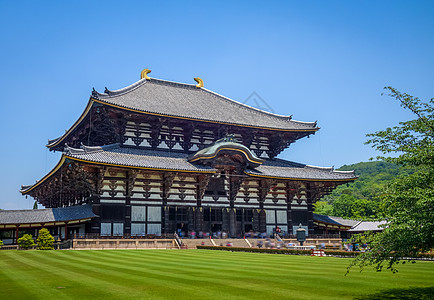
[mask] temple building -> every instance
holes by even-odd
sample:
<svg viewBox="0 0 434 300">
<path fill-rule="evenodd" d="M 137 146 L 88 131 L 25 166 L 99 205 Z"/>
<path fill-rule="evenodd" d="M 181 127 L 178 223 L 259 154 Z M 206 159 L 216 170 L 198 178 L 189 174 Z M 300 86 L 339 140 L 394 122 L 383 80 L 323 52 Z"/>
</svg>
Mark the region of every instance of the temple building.
<svg viewBox="0 0 434 300">
<path fill-rule="evenodd" d="M 22 186 L 21 193 L 33 197 L 42 205 L 49 209 L 85 206 L 87 212 L 76 226 L 76 231 L 111 236 L 131 236 L 158 235 L 180 231 L 210 232 L 225 231 L 233 238 L 250 231 L 273 233 L 276 227 L 291 235 L 300 223 L 313 235 L 314 229 L 313 204 L 337 186 L 356 180 L 354 172 L 335 171 L 331 168 L 316 167 L 277 158 L 279 154 L 297 140 L 313 134 L 319 130 L 316 123 L 295 121 L 291 117 L 274 114 L 245 105 L 206 89 L 201 78 L 195 78 L 197 84 L 185 84 L 148 77 L 150 70 L 144 69 L 138 82 L 119 90 L 105 89 L 104 94 L 93 90 L 88 103 L 80 117 L 61 137 L 49 141 L 47 146 L 50 150 L 63 152 L 60 161 L 47 175 L 32 185 Z"/>
</svg>

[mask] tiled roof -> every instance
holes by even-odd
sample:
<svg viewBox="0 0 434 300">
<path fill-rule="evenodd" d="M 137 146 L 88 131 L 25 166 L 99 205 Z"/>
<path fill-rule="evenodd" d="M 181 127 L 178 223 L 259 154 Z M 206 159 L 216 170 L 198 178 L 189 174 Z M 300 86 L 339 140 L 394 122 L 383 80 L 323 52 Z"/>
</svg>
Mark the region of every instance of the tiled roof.
<svg viewBox="0 0 434 300">
<path fill-rule="evenodd" d="M 80 149 L 70 147 L 66 145 L 62 158 L 55 168 L 40 181 L 33 185 L 26 186 L 22 186 L 21 193 L 25 194 L 48 178 L 58 170 L 66 159 L 81 161 L 98 164 L 144 169 L 161 170 L 200 173 L 215 173 L 217 170 L 207 165 L 188 161 L 189 155 L 185 153 L 159 150 L 152 150 L 126 147 L 122 147 L 118 144 L 111 144 L 113 145 L 95 146 L 91 147 L 82 145 Z M 261 165 L 253 169 L 246 169 L 245 173 L 250 176 L 302 180 L 333 181 L 351 181 L 357 178 L 352 172 L 335 171 L 331 168 L 314 167 L 306 165 L 278 159 L 267 160 Z"/>
<path fill-rule="evenodd" d="M 77 206 L 74 206 L 62 208 L 37 209 L 35 210 L 0 210 L 0 225 L 13 224 L 27 224 L 44 223 L 53 222 L 68 221 L 92 218 L 96 216 L 92 211 L 91 205 L 81 205 Z"/>
<path fill-rule="evenodd" d="M 292 178 L 310 180 L 322 180 L 349 181 L 354 180 L 357 178 L 352 170 L 347 172 L 333 170 L 333 168 L 327 168 L 311 166 L 292 162 L 280 159 L 276 159 L 272 160 L 267 160 L 261 165 L 254 170 L 246 170 L 246 173 L 254 176 L 280 178 Z"/>
<path fill-rule="evenodd" d="M 150 150 L 122 147 L 118 144 L 108 145 L 109 146 L 93 147 L 84 146 L 80 149 L 65 147 L 65 156 L 92 162 L 143 168 L 161 169 L 200 172 L 212 172 L 216 170 L 208 166 L 188 162 L 188 154 L 155 150 Z M 321 180 L 338 180 L 346 181 L 356 179 L 354 172 L 345 172 L 335 171 L 331 168 L 314 167 L 283 160 L 281 159 L 267 160 L 261 165 L 254 169 L 247 169 L 246 174 L 250 175 L 286 178 Z"/>
<path fill-rule="evenodd" d="M 314 221 L 335 225 L 345 226 L 350 227 L 352 227 L 360 223 L 360 221 L 348 219 L 346 219 L 339 217 L 329 216 L 317 214 L 313 214 Z"/>
<path fill-rule="evenodd" d="M 313 214 L 314 221 L 334 225 L 338 225 L 352 227 L 347 231 L 351 232 L 355 232 L 376 231 L 380 231 L 384 228 L 379 226 L 386 224 L 386 221 L 361 221 L 343 218 L 339 217 L 329 216 L 317 214 Z"/>
<path fill-rule="evenodd" d="M 80 150 L 66 146 L 64 154 L 69 157 L 92 162 L 106 164 L 118 165 L 130 167 L 145 168 L 182 171 L 203 173 L 216 171 L 214 169 L 208 166 L 196 165 L 188 162 L 187 160 L 188 154 L 178 152 L 174 152 L 138 149 L 134 148 L 122 147 L 118 144 L 112 144 L 112 145 L 92 147 L 82 146 Z"/>
<path fill-rule="evenodd" d="M 352 232 L 356 232 L 375 231 L 382 231 L 383 229 L 384 228 L 379 226 L 382 225 L 386 224 L 386 221 L 362 221 L 348 231 Z"/>
<path fill-rule="evenodd" d="M 313 132 L 317 130 L 316 122 L 302 122 L 291 120 L 291 116 L 284 116 L 271 113 L 258 109 L 249 106 L 220 95 L 204 88 L 198 88 L 194 85 L 179 83 L 156 79 L 143 79 L 125 88 L 114 91 L 107 90 L 103 93 L 94 92 L 92 96 L 102 102 L 125 108 L 151 113 L 169 116 L 245 126 L 300 131 L 309 131 Z"/>
</svg>

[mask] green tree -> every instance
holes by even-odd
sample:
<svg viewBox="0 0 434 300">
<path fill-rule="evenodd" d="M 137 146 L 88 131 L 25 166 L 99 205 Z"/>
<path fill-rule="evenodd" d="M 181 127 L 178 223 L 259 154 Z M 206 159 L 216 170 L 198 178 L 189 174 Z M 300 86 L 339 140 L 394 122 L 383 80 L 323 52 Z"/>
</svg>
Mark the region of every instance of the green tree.
<svg viewBox="0 0 434 300">
<path fill-rule="evenodd" d="M 1 249 L 3 245 L 4 245 L 2 240 L 0 240 L 0 249 Z"/>
<path fill-rule="evenodd" d="M 17 242 L 20 248 L 27 249 L 34 247 L 35 245 L 32 235 L 28 234 L 24 234 L 22 237 L 17 240 Z"/>
<path fill-rule="evenodd" d="M 338 198 L 333 201 L 333 206 L 332 215 L 334 216 L 338 216 L 346 218 L 350 218 L 353 217 L 352 214 L 352 208 L 353 202 L 357 200 L 353 195 L 345 194 L 341 194 Z"/>
<path fill-rule="evenodd" d="M 410 167 L 404 167 L 391 162 L 381 161 L 371 161 L 369 162 L 362 162 L 343 166 L 338 169 L 342 171 L 355 170 L 356 175 L 360 177 L 355 182 L 337 187 L 331 194 L 326 196 L 315 205 L 315 213 L 361 220 L 375 219 L 379 217 L 380 207 L 379 202 L 379 197 L 383 194 L 385 189 L 392 181 L 395 177 L 402 174 L 407 175 L 415 171 Z M 346 200 L 346 208 L 340 205 Z M 342 195 L 352 196 L 346 197 L 342 198 Z"/>
<path fill-rule="evenodd" d="M 39 229 L 39 234 L 37 240 L 37 250 L 53 250 L 54 237 L 49 233 L 48 229 L 44 228 L 43 227 L 40 231 Z"/>
<path fill-rule="evenodd" d="M 387 187 L 382 195 L 381 212 L 382 219 L 387 220 L 387 225 L 381 233 L 355 236 L 355 241 L 364 241 L 369 243 L 371 250 L 360 255 L 350 264 L 349 269 L 356 264 L 362 268 L 368 265 L 374 265 L 379 272 L 385 264 L 393 273 L 397 271 L 396 264 L 410 260 L 405 258 L 416 257 L 419 253 L 430 251 L 434 246 L 434 239 L 433 235 L 434 229 L 434 98 L 425 103 L 418 98 L 400 92 L 390 87 L 386 87 L 390 96 L 399 101 L 402 107 L 411 111 L 417 117 L 411 121 L 400 122 L 398 126 L 367 135 L 370 139 L 366 142 L 387 156 L 393 153 L 400 154 L 394 157 L 378 157 L 383 160 L 414 168 L 415 172 L 404 176 L 399 176 Z"/>
<path fill-rule="evenodd" d="M 323 215 L 326 215 L 331 216 L 333 211 L 333 206 L 326 201 L 317 201 L 315 204 L 315 213 Z"/>
<path fill-rule="evenodd" d="M 33 207 L 34 210 L 39 208 L 38 207 L 37 201 L 35 201 Z"/>
<path fill-rule="evenodd" d="M 351 209 L 351 214 L 353 218 L 358 219 L 371 218 L 375 218 L 379 210 L 380 204 L 379 202 L 374 200 L 361 199 L 357 199 L 352 202 Z"/>
</svg>

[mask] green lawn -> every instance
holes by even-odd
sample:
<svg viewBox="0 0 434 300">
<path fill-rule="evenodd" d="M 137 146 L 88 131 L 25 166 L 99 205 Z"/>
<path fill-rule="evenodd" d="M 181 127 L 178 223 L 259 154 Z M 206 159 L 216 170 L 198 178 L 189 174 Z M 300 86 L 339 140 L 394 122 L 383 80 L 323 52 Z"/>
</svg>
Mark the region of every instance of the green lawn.
<svg viewBox="0 0 434 300">
<path fill-rule="evenodd" d="M 360 272 L 354 269 L 348 276 L 344 276 L 349 259 L 284 255 L 203 250 L 128 250 L 62 251 L 36 251 L 0 251 L 0 299 L 238 299 L 351 299 L 355 298 L 370 299 L 398 299 L 393 297 L 397 295 L 406 295 L 412 299 L 432 299 L 434 287 L 434 262 L 418 262 L 414 264 L 402 266 L 397 274 L 386 272 L 377 273 L 370 269 Z"/>
</svg>

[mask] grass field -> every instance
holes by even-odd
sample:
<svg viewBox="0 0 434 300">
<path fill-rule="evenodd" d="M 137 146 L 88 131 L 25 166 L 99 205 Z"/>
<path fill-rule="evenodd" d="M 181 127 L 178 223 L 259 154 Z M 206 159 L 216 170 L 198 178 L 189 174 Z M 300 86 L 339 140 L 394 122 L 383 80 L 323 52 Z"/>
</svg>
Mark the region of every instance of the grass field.
<svg viewBox="0 0 434 300">
<path fill-rule="evenodd" d="M 419 262 L 415 264 L 402 266 L 397 274 L 386 272 L 377 273 L 370 269 L 361 273 L 356 269 L 347 276 L 343 276 L 350 259 L 252 253 L 235 253 L 223 251 L 197 250 L 131 250 L 77 251 L 33 251 L 0 251 L 0 299 L 204 299 L 389 299 L 399 299 L 392 297 L 406 295 L 411 299 L 432 299 L 434 288 L 434 262 Z"/>
</svg>

